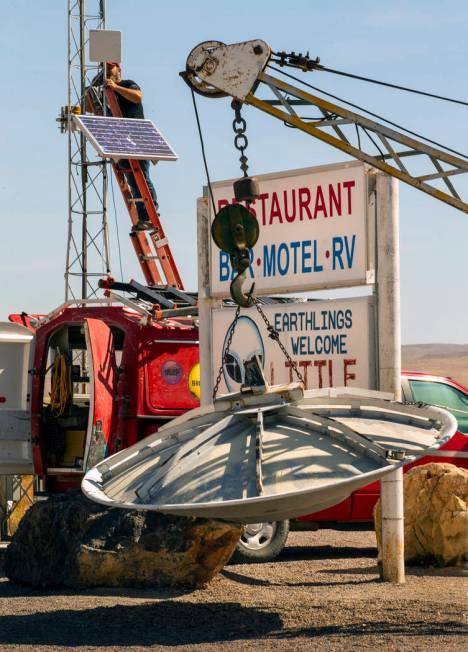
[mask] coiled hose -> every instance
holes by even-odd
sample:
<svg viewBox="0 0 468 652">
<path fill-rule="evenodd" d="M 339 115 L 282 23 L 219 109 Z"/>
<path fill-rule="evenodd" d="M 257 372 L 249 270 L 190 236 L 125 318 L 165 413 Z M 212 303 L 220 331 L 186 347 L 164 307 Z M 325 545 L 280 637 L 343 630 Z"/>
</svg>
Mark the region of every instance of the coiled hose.
<svg viewBox="0 0 468 652">
<path fill-rule="evenodd" d="M 71 365 L 69 365 L 66 355 L 64 354 L 56 357 L 53 364 L 51 389 L 50 396 L 50 403 L 52 416 L 59 417 L 63 414 L 72 396 Z"/>
</svg>

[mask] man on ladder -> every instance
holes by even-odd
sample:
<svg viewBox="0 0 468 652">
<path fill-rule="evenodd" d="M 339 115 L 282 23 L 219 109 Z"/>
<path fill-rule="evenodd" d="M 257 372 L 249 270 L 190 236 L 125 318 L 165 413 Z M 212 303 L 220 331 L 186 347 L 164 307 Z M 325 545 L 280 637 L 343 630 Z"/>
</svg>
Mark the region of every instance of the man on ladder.
<svg viewBox="0 0 468 652">
<path fill-rule="evenodd" d="M 107 62 L 106 69 L 107 87 L 114 92 L 123 118 L 138 119 L 144 119 L 144 112 L 142 103 L 143 95 L 139 86 L 132 80 L 122 80 L 120 63 Z M 128 159 L 120 159 L 117 165 L 124 174 L 131 191 L 133 199 L 141 199 L 141 195 Z M 138 222 L 132 229 L 139 231 L 152 229 L 153 227 L 148 215 L 143 201 L 136 202 L 138 213 Z M 158 211 L 158 204 L 156 192 L 150 177 L 148 160 L 138 160 L 156 209 Z M 88 93 L 86 107 L 88 111 L 95 112 L 93 104 Z"/>
</svg>

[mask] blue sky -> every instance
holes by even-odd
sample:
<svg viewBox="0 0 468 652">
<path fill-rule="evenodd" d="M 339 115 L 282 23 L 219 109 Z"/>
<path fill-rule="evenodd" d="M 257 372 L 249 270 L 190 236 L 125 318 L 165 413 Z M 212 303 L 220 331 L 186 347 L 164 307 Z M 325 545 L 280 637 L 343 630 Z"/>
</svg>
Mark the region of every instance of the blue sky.
<svg viewBox="0 0 468 652">
<path fill-rule="evenodd" d="M 288 4 L 276 0 L 222 4 L 211 0 L 160 2 L 153 0 L 107 0 L 107 28 L 123 31 L 124 77 L 137 80 L 144 92 L 145 114 L 156 122 L 181 158 L 177 163 L 160 164 L 153 170 L 163 222 L 187 288 L 196 288 L 196 199 L 206 183 L 189 91 L 178 75 L 192 47 L 210 38 L 230 43 L 262 37 L 276 50 L 309 51 L 327 66 L 468 100 L 466 78 L 468 7 L 464 1 L 376 3 L 367 1 L 326 3 L 300 0 Z M 1 116 L 0 209 L 2 232 L 0 239 L 0 320 L 13 311 L 49 311 L 63 300 L 67 212 L 67 136 L 61 135 L 54 121 L 66 99 L 67 47 L 66 0 L 3 0 L 0 39 L 3 72 Z M 468 246 L 468 216 L 402 184 L 400 191 L 402 342 L 468 342 L 467 252 Z M 309 81 L 460 151 L 468 151 L 468 109 L 321 73 L 313 73 Z M 247 107 L 250 172 L 262 173 L 341 161 L 344 155 Z M 238 177 L 238 159 L 232 144 L 231 113 L 228 100 L 200 100 L 199 104 L 212 180 Z M 120 198 L 116 197 L 125 278 L 142 278 L 127 236 L 129 221 Z M 114 216 L 110 203 L 111 240 L 115 272 L 118 276 Z M 468 197 L 468 183 L 461 186 Z"/>
</svg>

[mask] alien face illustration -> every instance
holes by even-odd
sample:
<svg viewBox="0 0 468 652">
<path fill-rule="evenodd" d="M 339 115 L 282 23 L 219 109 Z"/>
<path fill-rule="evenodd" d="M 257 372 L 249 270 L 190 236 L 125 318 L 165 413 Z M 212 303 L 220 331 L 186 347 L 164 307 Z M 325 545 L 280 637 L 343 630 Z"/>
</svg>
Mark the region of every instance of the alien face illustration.
<svg viewBox="0 0 468 652">
<path fill-rule="evenodd" d="M 250 317 L 245 316 L 241 316 L 238 321 L 225 363 L 223 365 L 223 373 L 226 385 L 229 392 L 235 392 L 239 390 L 245 379 L 244 362 L 253 358 L 254 355 L 258 355 L 263 369 L 265 362 L 265 354 L 263 341 L 257 325 Z M 232 324 L 226 334 L 223 345 L 222 353 L 223 357 L 227 346 L 227 343 L 232 331 Z"/>
</svg>

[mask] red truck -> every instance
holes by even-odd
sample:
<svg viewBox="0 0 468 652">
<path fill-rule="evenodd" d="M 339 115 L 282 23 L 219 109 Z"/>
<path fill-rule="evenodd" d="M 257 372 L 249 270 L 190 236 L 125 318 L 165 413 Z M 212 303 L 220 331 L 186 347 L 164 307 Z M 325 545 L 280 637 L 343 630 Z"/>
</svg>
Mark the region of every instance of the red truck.
<svg viewBox="0 0 468 652">
<path fill-rule="evenodd" d="M 0 376 L 0 474 L 36 474 L 40 481 L 40 491 L 57 492 L 79 485 L 86 470 L 105 457 L 140 440 L 169 420 L 199 405 L 197 386 L 199 355 L 197 320 L 189 315 L 191 310 L 196 315 L 196 297 L 192 309 L 188 306 L 174 310 L 187 314 L 173 318 L 170 310 L 154 319 L 147 303 L 105 298 L 68 302 L 40 319 L 36 328 L 34 320 L 27 320 L 27 328 L 19 324 L 21 318 L 9 317 L 17 323 L 2 323 L 0 330 L 0 358 L 5 371 Z"/>
<path fill-rule="evenodd" d="M 41 320 L 38 329 L 30 318 L 12 317 L 16 323 L 4 324 L 0 331 L 0 353 L 4 368 L 0 378 L 0 474 L 37 474 L 42 492 L 55 492 L 79 485 L 85 471 L 107 456 L 140 440 L 174 417 L 198 406 L 199 372 L 198 323 L 190 314 L 190 306 L 181 309 L 185 316 L 152 319 L 151 313 L 136 302 L 120 303 L 114 298 L 66 303 Z M 468 389 L 450 378 L 405 372 L 402 376 L 402 393 L 404 402 L 423 402 L 447 408 L 458 420 L 459 430 L 450 441 L 432 456 L 419 460 L 416 464 L 442 460 L 468 468 Z M 314 528 L 323 523 L 363 522 L 372 520 L 372 511 L 379 494 L 379 484 L 375 483 L 354 493 L 340 504 L 318 513 L 304 516 L 292 523 L 293 527 Z M 238 547 L 238 558 L 260 561 L 272 560 L 284 546 L 289 530 L 289 521 L 248 525 Z M 66 359 L 66 371 L 73 386 L 72 394 L 64 397 L 66 408 L 62 412 L 53 390 L 57 385 L 57 362 Z M 194 296 L 193 313 L 197 309 Z"/>
</svg>

